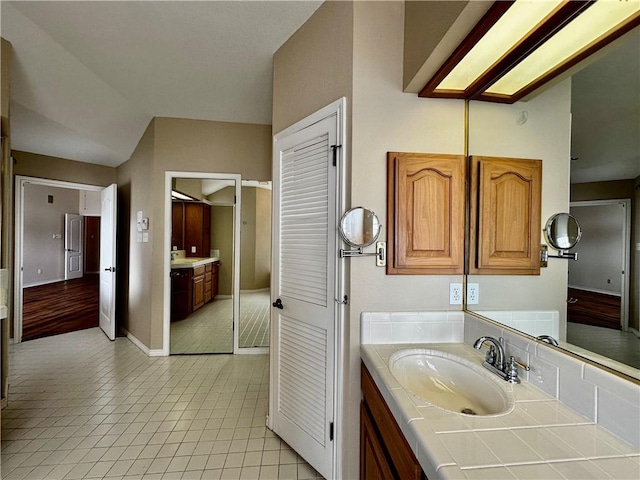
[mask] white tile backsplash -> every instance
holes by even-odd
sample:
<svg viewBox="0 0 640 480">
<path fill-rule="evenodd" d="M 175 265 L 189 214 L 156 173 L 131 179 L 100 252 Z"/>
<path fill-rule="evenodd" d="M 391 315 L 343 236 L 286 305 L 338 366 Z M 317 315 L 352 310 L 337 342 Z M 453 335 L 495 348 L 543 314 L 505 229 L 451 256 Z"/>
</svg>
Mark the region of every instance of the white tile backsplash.
<svg viewBox="0 0 640 480">
<path fill-rule="evenodd" d="M 445 343 L 450 342 L 454 343 L 463 342 L 464 334 L 464 313 L 460 311 L 453 312 L 447 311 L 433 311 L 429 312 L 362 312 L 361 317 L 361 344 L 418 343 Z"/>
<path fill-rule="evenodd" d="M 508 355 L 512 349 L 519 355 L 527 354 L 531 371 L 527 373 L 529 382 L 559 400 L 589 421 L 595 422 L 629 443 L 636 449 L 640 449 L 640 386 L 602 369 L 563 353 L 552 347 L 498 326 L 474 315 L 465 313 L 464 328 L 464 342 L 471 346 L 478 337 L 485 335 L 496 337 L 504 336 Z"/>
<path fill-rule="evenodd" d="M 361 344 L 428 343 L 466 343 L 470 345 L 481 336 L 505 337 L 506 352 L 531 367 L 529 372 L 521 372 L 522 377 L 548 394 L 556 398 L 583 417 L 585 423 L 595 422 L 629 443 L 636 449 L 640 449 L 640 386 L 578 359 L 560 352 L 553 347 L 543 344 L 470 314 L 459 311 L 435 311 L 429 312 L 362 312 L 361 317 Z M 534 322 L 557 322 L 557 312 L 534 311 L 530 312 L 516 312 L 517 322 L 532 318 Z M 535 401 L 526 413 L 535 417 L 545 414 L 553 416 L 553 412 L 543 412 L 536 410 Z M 494 319 L 498 313 L 506 318 L 511 312 L 493 312 Z M 547 331 L 536 334 L 550 334 L 557 338 L 557 334 Z M 558 418 L 555 423 L 562 424 L 563 418 Z"/>
</svg>

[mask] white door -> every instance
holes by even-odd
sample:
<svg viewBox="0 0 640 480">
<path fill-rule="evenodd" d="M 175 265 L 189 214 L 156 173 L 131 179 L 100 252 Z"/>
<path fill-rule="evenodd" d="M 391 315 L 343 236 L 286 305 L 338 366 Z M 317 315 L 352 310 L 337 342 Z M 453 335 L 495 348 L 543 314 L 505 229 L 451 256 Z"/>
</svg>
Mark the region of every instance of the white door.
<svg viewBox="0 0 640 480">
<path fill-rule="evenodd" d="M 83 274 L 83 216 L 72 214 L 65 214 L 65 280 L 78 278 L 82 278 Z"/>
<path fill-rule="evenodd" d="M 333 478 L 333 456 L 334 388 L 335 364 L 336 272 L 337 257 L 336 168 L 333 164 L 332 146 L 336 145 L 338 118 L 334 115 L 283 138 L 276 137 L 274 148 L 274 233 L 272 321 L 271 354 L 272 393 L 269 420 L 271 428 L 325 478 Z"/>
<path fill-rule="evenodd" d="M 116 330 L 115 311 L 116 289 L 116 226 L 117 204 L 117 187 L 115 183 L 101 191 L 100 258 L 100 294 L 99 305 L 100 327 L 111 340 L 115 340 Z"/>
</svg>

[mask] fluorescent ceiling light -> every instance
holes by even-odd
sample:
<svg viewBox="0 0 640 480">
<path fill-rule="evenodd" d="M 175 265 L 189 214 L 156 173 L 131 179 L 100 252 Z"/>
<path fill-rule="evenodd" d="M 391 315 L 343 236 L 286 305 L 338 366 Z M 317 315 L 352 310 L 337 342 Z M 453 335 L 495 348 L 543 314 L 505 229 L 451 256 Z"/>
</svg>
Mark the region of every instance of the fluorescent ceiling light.
<svg viewBox="0 0 640 480">
<path fill-rule="evenodd" d="M 586 50 L 597 41 L 613 33 L 640 12 L 640 1 L 599 0 L 522 61 L 485 91 L 489 93 L 503 95 L 513 95 L 551 71 L 560 67 L 563 63 L 580 54 Z"/>
<path fill-rule="evenodd" d="M 551 1 L 534 2 L 528 1 L 518 1 L 509 8 L 444 79 L 437 87 L 438 90 L 464 90 L 477 80 L 493 65 L 516 45 L 532 33 L 543 20 L 563 3 L 561 0 Z"/>
<path fill-rule="evenodd" d="M 193 197 L 186 195 L 174 190 L 172 190 L 172 198 L 176 198 L 176 199 L 192 201 L 195 200 Z"/>
<path fill-rule="evenodd" d="M 423 89 L 419 96 L 426 97 L 457 98 L 474 99 L 513 103 L 580 62 L 593 53 L 634 28 L 640 25 L 640 0 L 594 0 L 590 1 L 548 0 L 516 0 L 511 2 L 499 1 L 495 3 Z"/>
</svg>

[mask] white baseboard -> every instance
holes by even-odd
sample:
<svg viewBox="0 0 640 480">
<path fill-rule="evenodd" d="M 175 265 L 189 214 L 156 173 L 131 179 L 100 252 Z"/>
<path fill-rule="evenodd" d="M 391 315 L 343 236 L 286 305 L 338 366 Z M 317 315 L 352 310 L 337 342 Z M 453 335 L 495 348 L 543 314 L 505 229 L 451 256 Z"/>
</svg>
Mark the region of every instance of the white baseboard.
<svg viewBox="0 0 640 480">
<path fill-rule="evenodd" d="M 637 330 L 633 328 L 629 328 L 629 332 L 633 333 L 636 337 L 640 338 L 640 331 Z"/>
<path fill-rule="evenodd" d="M 269 347 L 253 347 L 249 348 L 239 348 L 237 352 L 235 353 L 240 354 L 245 354 L 249 355 L 256 354 L 269 354 Z"/>
<path fill-rule="evenodd" d="M 8 397 L 5 397 L 1 399 L 0 404 L 0 409 L 4 409 L 8 404 Z"/>
<path fill-rule="evenodd" d="M 163 349 L 151 349 L 144 344 L 132 334 L 125 329 L 122 329 L 128 339 L 148 356 L 153 357 L 166 356 Z"/>
<path fill-rule="evenodd" d="M 66 281 L 64 280 L 66 279 L 63 278 L 59 279 L 54 279 L 37 282 L 28 284 L 24 284 L 23 287 L 25 289 L 32 287 L 41 286 L 56 283 Z"/>
</svg>

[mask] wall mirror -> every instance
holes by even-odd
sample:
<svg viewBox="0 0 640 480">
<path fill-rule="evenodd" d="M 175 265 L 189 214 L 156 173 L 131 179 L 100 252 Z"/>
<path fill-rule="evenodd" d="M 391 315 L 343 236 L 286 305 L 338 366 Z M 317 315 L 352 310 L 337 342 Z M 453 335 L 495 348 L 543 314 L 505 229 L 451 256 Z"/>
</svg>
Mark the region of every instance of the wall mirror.
<svg viewBox="0 0 640 480">
<path fill-rule="evenodd" d="M 558 213 L 550 217 L 545 226 L 544 231 L 545 239 L 549 246 L 560 251 L 571 249 L 579 242 L 582 234 L 579 223 L 574 216 L 568 213 Z"/>
<path fill-rule="evenodd" d="M 379 220 L 376 214 L 370 210 L 362 207 L 355 207 L 347 211 L 342 217 L 339 226 L 339 230 L 342 238 L 348 245 L 358 248 L 364 248 L 374 243 L 377 239 L 380 233 L 381 227 Z"/>
<path fill-rule="evenodd" d="M 635 28 L 568 78 L 547 87 L 528 100 L 511 105 L 500 105 L 469 101 L 468 146 L 469 155 L 489 155 L 519 158 L 543 159 L 542 202 L 542 219 L 551 218 L 556 212 L 568 212 L 555 218 L 547 234 L 555 240 L 558 249 L 565 250 L 580 237 L 580 255 L 577 261 L 550 261 L 539 275 L 467 275 L 467 282 L 479 284 L 478 304 L 464 306 L 468 310 L 532 336 L 549 335 L 559 340 L 559 348 L 598 363 L 640 382 L 640 252 L 634 247 L 640 239 L 640 145 L 637 140 L 640 121 L 640 97 L 636 91 L 640 80 L 640 28 Z M 592 322 L 584 312 L 602 310 L 602 316 L 614 316 L 613 324 L 605 327 Z M 586 202 L 614 202 L 615 206 L 597 205 L 602 214 L 586 210 Z M 598 302 L 598 297 L 615 300 L 614 307 L 607 309 Z M 619 348 L 602 347 L 609 336 L 618 342 Z M 609 274 L 604 267 L 593 268 L 600 260 L 614 265 Z M 609 239 L 607 246 L 594 247 L 591 255 L 586 246 Z M 613 212 L 620 211 L 621 227 L 613 226 Z M 582 232 L 568 222 L 572 215 L 578 219 Z M 588 277 L 594 284 L 581 283 L 580 276 Z M 591 268 L 587 275 L 578 275 L 584 266 Z M 614 255 L 609 246 L 614 244 L 621 252 Z M 597 217 L 602 222 L 593 225 Z"/>
</svg>

